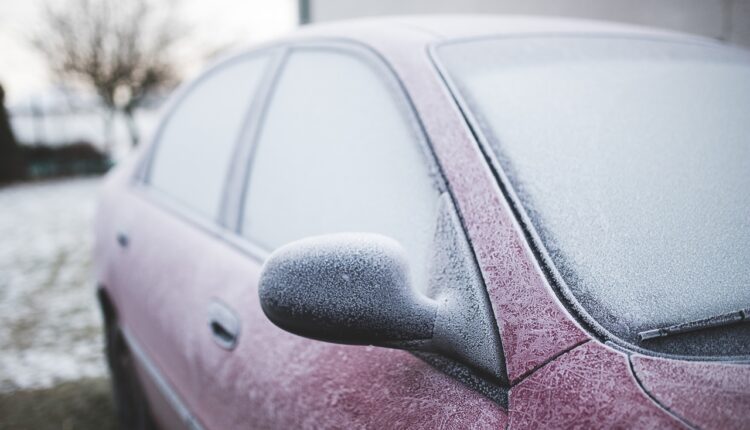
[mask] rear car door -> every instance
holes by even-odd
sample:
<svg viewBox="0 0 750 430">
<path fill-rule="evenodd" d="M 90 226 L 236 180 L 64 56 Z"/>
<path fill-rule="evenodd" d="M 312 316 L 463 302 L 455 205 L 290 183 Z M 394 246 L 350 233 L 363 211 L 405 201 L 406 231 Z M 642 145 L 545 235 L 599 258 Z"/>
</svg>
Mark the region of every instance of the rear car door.
<svg viewBox="0 0 750 430">
<path fill-rule="evenodd" d="M 223 279 L 226 259 L 221 257 L 227 247 L 221 237 L 225 229 L 223 219 L 226 184 L 238 141 L 271 57 L 267 52 L 239 57 L 210 70 L 179 94 L 158 132 L 145 171 L 118 205 L 122 210 L 117 216 L 118 239 L 121 245 L 117 265 L 117 299 L 122 327 L 129 345 L 140 365 L 150 399 L 153 414 L 163 427 L 171 428 L 176 425 L 171 417 L 176 410 L 183 425 L 198 425 L 194 412 L 200 409 L 201 379 L 198 348 L 202 345 L 198 338 L 227 335 L 213 332 L 206 319 L 213 308 L 211 292 Z"/>
</svg>

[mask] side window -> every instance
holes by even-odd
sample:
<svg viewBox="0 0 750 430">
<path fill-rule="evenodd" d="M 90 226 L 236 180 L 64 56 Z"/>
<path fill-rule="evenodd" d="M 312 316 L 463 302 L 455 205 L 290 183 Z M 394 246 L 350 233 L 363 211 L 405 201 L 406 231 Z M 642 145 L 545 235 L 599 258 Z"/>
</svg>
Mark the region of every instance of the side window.
<svg viewBox="0 0 750 430">
<path fill-rule="evenodd" d="M 207 217 L 216 218 L 231 157 L 254 93 L 259 83 L 268 60 L 268 56 L 236 60 L 213 70 L 199 80 L 179 103 L 167 119 L 157 143 L 148 180 L 152 187 Z"/>
<path fill-rule="evenodd" d="M 429 250 L 435 226 L 439 192 L 421 141 L 423 137 L 412 112 L 393 77 L 370 61 L 336 51 L 308 49 L 295 51 L 290 55 L 280 76 L 257 141 L 247 185 L 242 222 L 242 235 L 267 250 L 272 250 L 286 243 L 309 236 L 339 232 L 370 232 L 383 234 L 399 241 L 411 257 L 412 272 L 418 285 L 424 280 Z"/>
</svg>

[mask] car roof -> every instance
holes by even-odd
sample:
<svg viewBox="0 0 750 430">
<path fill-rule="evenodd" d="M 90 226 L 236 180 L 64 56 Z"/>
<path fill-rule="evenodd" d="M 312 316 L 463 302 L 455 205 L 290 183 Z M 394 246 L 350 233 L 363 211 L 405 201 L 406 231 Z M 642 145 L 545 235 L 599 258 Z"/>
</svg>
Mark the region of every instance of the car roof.
<svg viewBox="0 0 750 430">
<path fill-rule="evenodd" d="M 377 44 L 383 39 L 398 39 L 423 45 L 439 41 L 509 35 L 553 34 L 579 35 L 594 34 L 668 37 L 673 38 L 707 41 L 713 40 L 702 37 L 660 29 L 603 21 L 563 18 L 503 15 L 407 15 L 358 19 L 302 26 L 289 37 L 293 39 L 324 37 L 353 39 L 368 44 Z"/>
</svg>

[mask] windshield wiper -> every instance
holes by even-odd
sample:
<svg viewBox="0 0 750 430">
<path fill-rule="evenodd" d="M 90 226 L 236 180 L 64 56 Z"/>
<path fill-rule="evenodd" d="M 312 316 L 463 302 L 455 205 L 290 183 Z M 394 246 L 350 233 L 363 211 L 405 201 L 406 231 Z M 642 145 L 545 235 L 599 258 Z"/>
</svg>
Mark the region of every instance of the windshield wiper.
<svg viewBox="0 0 750 430">
<path fill-rule="evenodd" d="M 666 327 L 648 330 L 638 333 L 638 337 L 641 342 L 647 340 L 662 337 L 667 337 L 676 334 L 684 333 L 703 330 L 709 328 L 726 326 L 750 321 L 750 307 L 736 311 L 698 320 L 683 323 Z"/>
</svg>

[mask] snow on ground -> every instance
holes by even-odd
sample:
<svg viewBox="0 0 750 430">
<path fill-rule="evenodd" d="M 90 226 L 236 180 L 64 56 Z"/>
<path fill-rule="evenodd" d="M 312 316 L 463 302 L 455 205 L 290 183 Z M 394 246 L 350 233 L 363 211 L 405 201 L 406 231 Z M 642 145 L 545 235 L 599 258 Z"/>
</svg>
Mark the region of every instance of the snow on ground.
<svg viewBox="0 0 750 430">
<path fill-rule="evenodd" d="M 91 272 L 92 220 L 98 179 L 73 179 L 16 185 L 0 189 L 0 393 L 20 389 L 49 387 L 61 382 L 87 377 L 98 377 L 106 375 L 101 330 L 101 318 L 97 307 Z"/>
</svg>

